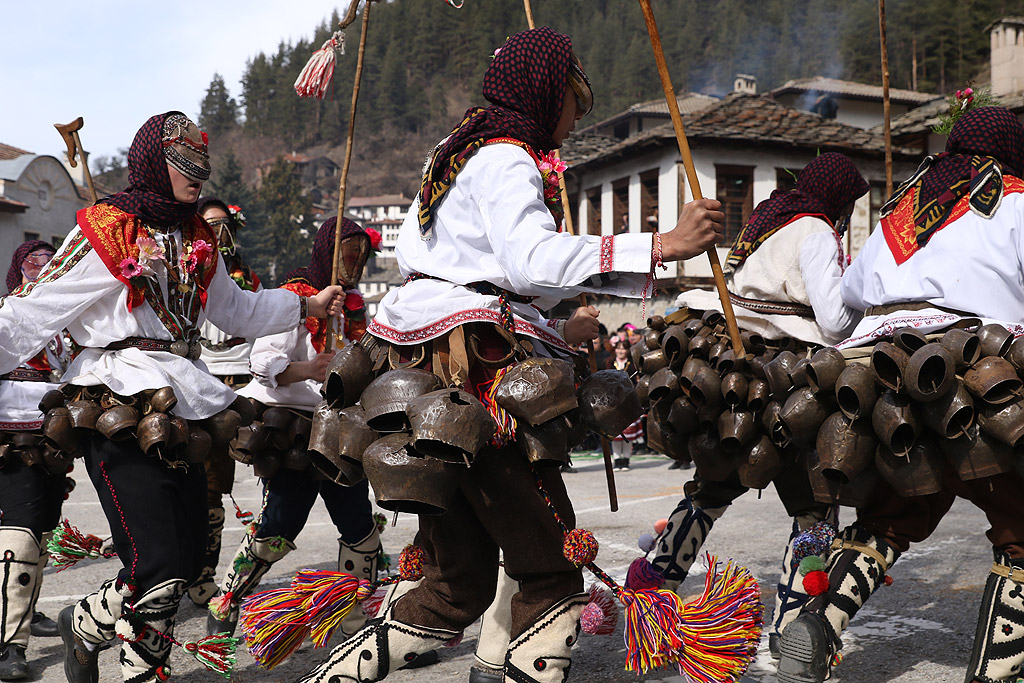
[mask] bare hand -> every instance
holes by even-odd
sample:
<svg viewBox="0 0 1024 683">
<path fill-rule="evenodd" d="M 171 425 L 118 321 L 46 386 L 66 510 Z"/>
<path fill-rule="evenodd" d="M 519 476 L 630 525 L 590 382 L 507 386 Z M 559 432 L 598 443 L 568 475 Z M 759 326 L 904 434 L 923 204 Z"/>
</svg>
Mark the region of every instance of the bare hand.
<svg viewBox="0 0 1024 683">
<path fill-rule="evenodd" d="M 327 368 L 335 353 L 334 351 L 318 353 L 314 358 L 309 361 L 308 378 L 321 383 L 325 381 Z"/>
<path fill-rule="evenodd" d="M 335 316 L 342 312 L 345 298 L 344 288 L 337 285 L 324 288 L 316 295 L 307 299 L 307 314 L 310 316 L 323 319 L 328 317 Z"/>
<path fill-rule="evenodd" d="M 564 329 L 564 336 L 567 343 L 572 346 L 577 346 L 588 341 L 596 340 L 599 335 L 598 310 L 592 306 L 578 307 L 567 320 Z"/>
<path fill-rule="evenodd" d="M 662 257 L 665 262 L 684 260 L 703 253 L 721 241 L 724 228 L 723 224 L 725 216 L 721 210 L 721 202 L 706 198 L 688 203 L 684 206 L 674 229 L 662 235 Z"/>
</svg>

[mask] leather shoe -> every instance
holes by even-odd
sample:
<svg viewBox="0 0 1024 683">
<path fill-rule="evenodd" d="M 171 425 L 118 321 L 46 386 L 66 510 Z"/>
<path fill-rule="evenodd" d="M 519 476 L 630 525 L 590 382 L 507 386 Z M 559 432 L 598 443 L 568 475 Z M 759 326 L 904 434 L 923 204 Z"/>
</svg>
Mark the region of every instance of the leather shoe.
<svg viewBox="0 0 1024 683">
<path fill-rule="evenodd" d="M 59 637 L 60 635 L 56 622 L 40 612 L 34 612 L 30 627 L 30 635 L 33 637 Z"/>
<path fill-rule="evenodd" d="M 29 670 L 25 656 L 25 648 L 19 645 L 11 644 L 0 646 L 0 681 L 7 681 L 20 680 L 29 676 Z"/>
<path fill-rule="evenodd" d="M 69 683 L 99 683 L 98 662 L 98 648 L 90 652 L 82 640 L 74 634 L 72 629 L 74 606 L 67 606 L 58 614 L 58 629 L 65 646 L 64 669 L 65 675 Z"/>
</svg>

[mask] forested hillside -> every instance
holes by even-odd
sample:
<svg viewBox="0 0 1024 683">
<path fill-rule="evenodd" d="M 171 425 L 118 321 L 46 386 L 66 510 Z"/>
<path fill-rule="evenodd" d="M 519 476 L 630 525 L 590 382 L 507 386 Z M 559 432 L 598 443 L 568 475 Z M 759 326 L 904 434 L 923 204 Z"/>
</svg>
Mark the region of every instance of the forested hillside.
<svg viewBox="0 0 1024 683">
<path fill-rule="evenodd" d="M 350 194 L 414 193 L 424 153 L 459 120 L 466 107 L 481 103 L 478 84 L 492 54 L 508 35 L 527 28 L 522 0 L 467 0 L 460 11 L 439 0 L 390 0 L 373 4 L 357 120 L 357 142 L 349 185 Z M 753 74 L 762 92 L 794 78 L 821 75 L 880 84 L 877 0 L 652 0 L 675 89 L 722 95 L 730 90 L 735 73 Z M 229 201 L 247 201 L 255 225 L 271 214 L 287 217 L 274 202 L 289 201 L 288 211 L 302 210 L 302 202 L 288 196 L 281 181 L 270 183 L 275 191 L 250 194 L 257 163 L 292 150 L 342 159 L 359 36 L 359 19 L 346 30 L 347 52 L 338 58 L 332 93 L 323 102 L 296 97 L 291 84 L 310 56 L 333 33 L 339 17 L 325 4 L 325 21 L 318 27 L 311 26 L 309 39 L 293 44 L 282 43 L 275 54 L 259 54 L 247 62 L 241 92 L 229 92 L 220 76 L 215 77 L 203 102 L 197 104 L 200 125 L 209 132 L 216 163 L 211 188 L 223 194 L 250 193 Z M 1003 15 L 1024 15 L 1024 0 L 887 0 L 890 69 L 893 87 L 950 93 L 977 76 L 987 77 L 989 39 L 984 27 Z M 532 0 L 535 22 L 569 34 L 595 88 L 595 111 L 583 124 L 600 120 L 637 101 L 660 97 L 662 92 L 639 6 L 631 0 Z M 275 253 L 263 250 L 281 246 L 264 234 L 254 256 L 262 267 Z M 104 170 L 117 170 L 124 160 L 107 158 Z"/>
</svg>

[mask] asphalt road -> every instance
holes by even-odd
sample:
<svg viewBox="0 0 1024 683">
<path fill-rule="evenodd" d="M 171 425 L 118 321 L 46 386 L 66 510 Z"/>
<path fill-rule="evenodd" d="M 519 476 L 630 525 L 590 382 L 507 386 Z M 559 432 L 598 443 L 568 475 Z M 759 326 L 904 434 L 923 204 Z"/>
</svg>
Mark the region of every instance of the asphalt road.
<svg viewBox="0 0 1024 683">
<path fill-rule="evenodd" d="M 983 533 L 987 526 L 983 515 L 968 503 L 958 500 L 931 539 L 911 549 L 893 568 L 894 586 L 881 589 L 858 615 L 845 639 L 844 660 L 831 679 L 839 683 L 962 682 L 974 634 L 978 603 L 991 560 L 991 549 Z M 603 468 L 597 454 L 576 457 L 578 473 L 565 475 L 580 525 L 593 531 L 602 545 L 597 564 L 621 581 L 630 562 L 639 555 L 636 539 L 671 512 L 691 471 L 668 471 L 668 459 L 656 456 L 634 458 L 631 471 L 616 473 L 620 511 L 609 513 Z M 748 567 L 761 583 L 763 599 L 770 609 L 783 546 L 788 537 L 789 522 L 773 489 L 759 496 L 753 491 L 739 499 L 715 527 L 704 548 L 723 557 L 731 557 Z M 619 634 L 601 637 L 583 635 L 575 652 L 570 681 L 596 683 L 624 681 L 679 682 L 684 679 L 668 670 L 652 672 L 640 677 L 622 670 L 625 650 Z M 276 564 L 262 586 L 275 587 L 287 582 L 295 571 L 304 567 L 331 568 L 336 561 L 336 533 L 322 505 L 318 503 L 297 543 L 298 549 Z M 48 567 L 38 607 L 52 617 L 65 605 L 87 593 L 118 571 L 117 559 L 85 561 L 59 574 Z M 399 672 L 387 679 L 400 683 L 468 680 L 478 626 L 472 626 L 459 646 L 441 650 L 441 664 L 416 671 Z M 270 673 L 259 668 L 248 654 L 241 650 L 233 681 L 292 681 L 313 667 L 326 653 L 307 644 Z M 65 505 L 65 515 L 83 531 L 105 535 L 107 526 L 87 477 L 79 466 L 76 473 L 79 485 Z M 64 682 L 60 639 L 32 639 L 28 655 L 35 681 Z M 171 656 L 172 680 L 184 683 L 221 680 L 178 649 Z M 206 613 L 185 600 L 180 608 L 175 636 L 182 641 L 203 636 Z M 395 556 L 415 533 L 416 517 L 403 515 L 383 535 L 385 550 Z M 251 509 L 259 506 L 260 489 L 249 468 L 239 468 L 235 500 Z M 765 641 L 743 681 L 775 681 L 774 669 Z M 242 535 L 242 525 L 229 517 L 221 565 L 222 572 Z M 115 651 L 107 650 L 101 656 L 101 681 L 120 682 Z M 694 571 L 684 585 L 699 590 L 702 571 Z M 844 522 L 852 521 L 852 510 L 844 509 Z"/>
</svg>

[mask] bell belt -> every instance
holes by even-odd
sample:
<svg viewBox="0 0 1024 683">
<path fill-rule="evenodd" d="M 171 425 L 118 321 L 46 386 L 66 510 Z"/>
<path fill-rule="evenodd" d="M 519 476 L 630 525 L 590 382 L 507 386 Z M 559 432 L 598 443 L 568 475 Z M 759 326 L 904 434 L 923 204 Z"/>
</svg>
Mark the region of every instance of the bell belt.
<svg viewBox="0 0 1024 683">
<path fill-rule="evenodd" d="M 198 342 L 191 342 L 184 340 L 166 340 L 138 337 L 131 337 L 108 344 L 103 350 L 112 351 L 134 348 L 146 351 L 167 352 L 193 360 L 199 358 L 200 346 Z"/>
<path fill-rule="evenodd" d="M 744 297 L 729 292 L 729 298 L 732 303 L 758 313 L 776 315 L 792 315 L 810 318 L 814 319 L 814 313 L 811 307 L 799 303 L 761 300 Z"/>
<path fill-rule="evenodd" d="M 905 311 L 917 311 L 927 309 L 936 309 L 947 313 L 964 317 L 981 317 L 976 314 L 955 309 L 935 304 L 925 301 L 912 302 L 904 301 L 868 307 L 865 312 L 865 316 L 882 316 Z"/>
</svg>

